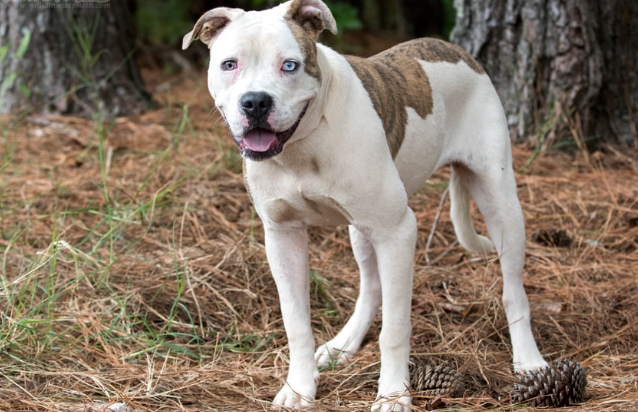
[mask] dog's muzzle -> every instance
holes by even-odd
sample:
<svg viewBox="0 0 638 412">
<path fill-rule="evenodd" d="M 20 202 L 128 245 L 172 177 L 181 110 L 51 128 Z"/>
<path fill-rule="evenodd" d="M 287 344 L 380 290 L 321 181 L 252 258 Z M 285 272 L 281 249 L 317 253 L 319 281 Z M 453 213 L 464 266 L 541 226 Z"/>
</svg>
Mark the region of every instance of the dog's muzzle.
<svg viewBox="0 0 638 412">
<path fill-rule="evenodd" d="M 246 158 L 257 161 L 267 159 L 281 153 L 284 145 L 293 135 L 306 111 L 308 105 L 306 105 L 294 124 L 289 129 L 281 131 L 274 130 L 267 121 L 268 116 L 272 109 L 273 103 L 272 97 L 266 93 L 262 92 L 248 92 L 240 100 L 240 107 L 242 112 L 246 115 L 249 125 L 243 136 L 232 136 L 239 147 L 241 155 Z"/>
</svg>

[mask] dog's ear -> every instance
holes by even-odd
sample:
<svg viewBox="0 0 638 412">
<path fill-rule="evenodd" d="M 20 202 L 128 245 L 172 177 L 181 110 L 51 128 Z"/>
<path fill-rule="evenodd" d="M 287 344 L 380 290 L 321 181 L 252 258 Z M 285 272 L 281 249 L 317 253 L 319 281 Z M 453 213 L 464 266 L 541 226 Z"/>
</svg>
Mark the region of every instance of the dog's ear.
<svg viewBox="0 0 638 412">
<path fill-rule="evenodd" d="M 336 22 L 328 6 L 320 0 L 292 0 L 289 6 L 287 15 L 301 26 L 305 30 L 311 33 L 316 37 L 326 28 L 335 35 L 338 31 Z"/>
<path fill-rule="evenodd" d="M 208 11 L 198 19 L 192 31 L 188 33 L 184 36 L 182 46 L 183 50 L 186 50 L 193 41 L 199 39 L 209 47 L 210 47 L 212 41 L 221 31 L 230 22 L 243 14 L 245 10 L 234 8 L 219 7 Z"/>
</svg>

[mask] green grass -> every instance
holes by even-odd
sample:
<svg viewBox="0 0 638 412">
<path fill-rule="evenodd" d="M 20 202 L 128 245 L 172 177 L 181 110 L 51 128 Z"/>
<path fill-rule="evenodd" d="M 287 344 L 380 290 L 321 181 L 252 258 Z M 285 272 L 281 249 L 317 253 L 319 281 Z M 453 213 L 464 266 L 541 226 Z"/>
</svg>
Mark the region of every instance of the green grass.
<svg viewBox="0 0 638 412">
<path fill-rule="evenodd" d="M 135 410 L 210 410 L 231 400 L 242 406 L 227 410 L 264 410 L 285 379 L 287 347 L 274 284 L 265 261 L 261 224 L 241 183 L 242 162 L 233 143 L 215 130 L 203 129 L 194 117 L 199 101 L 180 102 L 168 92 L 169 105 L 161 116 L 113 120 L 99 114 L 77 126 L 88 145 L 80 147 L 54 134 L 36 138 L 27 133 L 35 126 L 23 118 L 1 119 L 0 208 L 0 410 L 72 410 L 67 404 L 84 409 L 95 400 L 129 402 Z M 534 301 L 568 302 L 564 312 L 534 318 L 544 351 L 554 357 L 581 349 L 561 337 L 564 332 L 588 349 L 577 356 L 602 371 L 594 378 L 608 386 L 609 399 L 630 388 L 618 385 L 619 377 L 635 375 L 634 337 L 636 330 L 629 315 L 635 311 L 632 277 L 635 249 L 616 253 L 609 245 L 636 229 L 627 224 L 635 207 L 635 173 L 607 182 L 590 176 L 579 186 L 571 174 L 553 170 L 556 180 L 526 184 L 535 199 L 524 204 L 531 232 L 542 225 L 558 226 L 575 220 L 574 232 L 582 237 L 593 232 L 605 247 L 577 246 L 565 253 L 531 244 L 526 265 L 526 282 Z M 498 302 L 498 268 L 494 261 L 475 261 L 457 246 L 434 267 L 415 261 L 414 326 L 414 352 L 433 357 L 445 354 L 464 366 L 473 387 L 466 400 L 450 401 L 453 409 L 480 404 L 504 387 L 511 377 L 507 339 L 501 336 L 507 325 Z M 309 259 L 313 330 L 318 340 L 340 328 L 352 311 L 358 283 L 356 264 L 338 232 L 334 240 L 325 235 L 333 229 L 318 229 L 310 234 L 325 239 L 325 246 L 336 252 L 328 255 L 311 248 Z M 359 380 L 362 370 L 378 368 L 377 336 L 380 323 L 376 319 L 366 343 L 354 361 L 358 366 L 337 367 L 337 357 L 324 369 L 330 372 L 320 380 L 319 410 L 361 410 L 362 400 L 374 401 L 374 384 Z M 429 229 L 440 193 L 448 184 L 445 173 L 435 176 L 414 198 L 421 228 Z M 163 127 L 164 137 L 137 132 L 125 148 L 114 147 L 113 140 L 126 131 L 126 121 L 139 128 L 149 123 Z M 461 303 L 489 308 L 461 316 L 436 307 L 450 295 Z M 439 225 L 439 254 L 455 239 L 450 222 Z M 541 149 L 534 157 L 535 168 L 547 162 Z M 600 336 L 611 336 L 608 348 L 599 346 Z M 591 299 L 594 290 L 602 297 L 599 309 Z M 476 288 L 487 276 L 491 289 Z M 609 299 L 621 306 L 622 310 L 609 310 Z M 595 209 L 605 228 L 590 216 Z M 81 158 L 82 167 L 65 159 Z M 626 338 L 613 333 L 624 330 Z"/>
<path fill-rule="evenodd" d="M 310 270 L 309 272 L 311 287 L 311 292 L 323 305 L 321 313 L 325 315 L 335 316 L 339 314 L 338 308 L 333 299 L 331 291 L 332 286 L 330 284 L 329 280 L 324 277 L 319 276 L 315 270 Z"/>
<path fill-rule="evenodd" d="M 157 217 L 165 213 L 175 214 L 176 203 L 182 203 L 175 195 L 192 178 L 210 165 L 189 165 L 181 161 L 183 173 L 149 192 L 149 186 L 157 179 L 163 168 L 174 166 L 183 134 L 195 135 L 188 114 L 188 106 L 184 105 L 181 113 L 171 128 L 171 143 L 157 155 L 146 176 L 142 176 L 134 192 L 119 191 L 109 183 L 112 158 L 107 146 L 109 128 L 105 126 L 105 118 L 99 114 L 94 115 L 90 141 L 96 142 L 86 149 L 84 155 L 93 158 L 99 169 L 94 185 L 100 196 L 84 207 L 69 207 L 61 199 L 70 197 L 74 189 L 62 185 L 51 176 L 51 185 L 58 187 L 52 201 L 52 212 L 31 216 L 11 229 L 5 220 L 2 226 L 3 237 L 9 241 L 0 246 L 2 272 L 0 309 L 2 316 L 0 327 L 0 352 L 9 352 L 14 360 L 36 358 L 44 354 L 58 353 L 83 342 L 104 349 L 104 345 L 129 346 L 145 349 L 121 354 L 122 359 L 134 359 L 151 352 L 158 356 L 166 356 L 170 353 L 180 353 L 195 359 L 201 359 L 200 345 L 203 329 L 200 315 L 194 314 L 181 301 L 189 282 L 188 260 L 178 259 L 175 232 L 178 221 L 174 221 L 172 245 L 174 255 L 171 274 L 164 278 L 165 285 L 171 285 L 170 295 L 173 301 L 161 322 L 149 321 L 149 308 L 141 306 L 133 298 L 135 292 L 132 287 L 123 289 L 120 281 L 113 283 L 114 268 L 119 262 L 135 256 L 142 240 L 157 224 Z M 18 267 L 8 260 L 11 254 L 28 245 L 33 226 L 45 222 L 51 228 L 47 246 L 32 253 L 23 255 L 22 266 Z M 20 179 L 25 166 L 6 159 L 0 169 L 7 178 L 0 186 L 0 200 L 9 205 L 9 210 L 3 208 L 3 218 L 20 212 L 17 205 L 5 196 L 12 179 Z M 74 318 L 67 305 L 84 300 L 83 295 L 93 298 L 102 307 L 98 314 L 92 312 L 89 326 Z M 6 148 L 16 143 L 9 140 L 7 126 L 4 134 Z M 66 233 L 73 231 L 75 240 L 66 240 Z M 182 329 L 184 324 L 189 325 L 187 332 Z"/>
<path fill-rule="evenodd" d="M 70 200 L 77 189 L 61 183 L 53 174 L 48 177 L 55 188 L 55 196 L 46 200 L 53 207 L 46 213 L 30 214 L 16 226 L 11 222 L 3 222 L 1 233 L 7 242 L 0 246 L 2 254 L 0 349 L 10 350 L 14 359 L 36 358 L 40 355 L 55 353 L 82 343 L 104 350 L 110 345 L 120 348 L 122 360 L 139 359 L 149 353 L 164 357 L 172 353 L 201 359 L 201 343 L 205 332 L 201 313 L 194 313 L 182 300 L 190 282 L 188 260 L 177 256 L 176 231 L 179 224 L 177 210 L 183 211 L 185 185 L 208 169 L 219 169 L 218 161 L 193 164 L 179 153 L 181 139 L 199 137 L 190 120 L 188 103 L 180 106 L 179 117 L 172 118 L 172 107 L 168 107 L 170 142 L 164 150 L 137 155 L 138 159 L 153 160 L 143 176 L 136 176 L 137 185 L 131 190 L 130 184 L 124 189 L 113 183 L 111 173 L 115 167 L 115 155 L 108 142 L 114 124 L 99 112 L 94 113 L 87 147 L 79 154 L 85 162 L 96 165 L 99 171 L 92 182 L 93 192 L 101 194 L 80 207 Z M 155 297 L 172 299 L 166 314 L 153 309 L 154 296 L 142 304 L 136 296 L 138 287 L 131 283 L 125 284 L 117 273 L 123 261 L 136 259 L 143 239 L 158 229 L 158 217 L 174 215 L 171 244 L 165 249 L 174 254 L 170 273 L 148 280 L 164 282 L 156 289 Z M 1 129 L 5 150 L 0 171 L 6 177 L 0 185 L 0 201 L 3 205 L 2 218 L 20 214 L 19 203 L 5 197 L 7 186 L 19 179 L 32 160 L 13 161 L 18 139 L 8 136 L 24 118 L 17 117 Z M 82 87 L 98 87 L 92 68 L 102 52 L 92 53 L 98 18 L 91 26 L 83 26 L 76 22 L 70 29 L 81 64 L 76 73 Z M 34 227 L 44 224 L 49 227 L 50 233 L 46 242 L 41 239 L 29 248 Z M 99 310 L 83 310 L 77 319 L 67 305 L 74 304 L 90 306 L 93 299 Z M 179 167 L 180 174 L 167 180 L 161 176 L 164 169 Z M 246 348 L 250 339 L 242 338 L 234 342 L 228 340 L 225 345 Z M 21 266 L 17 267 L 8 259 L 14 252 L 22 255 Z M 72 231 L 74 240 L 66 238 Z M 21 252 L 17 249 L 28 249 L 32 252 Z"/>
</svg>

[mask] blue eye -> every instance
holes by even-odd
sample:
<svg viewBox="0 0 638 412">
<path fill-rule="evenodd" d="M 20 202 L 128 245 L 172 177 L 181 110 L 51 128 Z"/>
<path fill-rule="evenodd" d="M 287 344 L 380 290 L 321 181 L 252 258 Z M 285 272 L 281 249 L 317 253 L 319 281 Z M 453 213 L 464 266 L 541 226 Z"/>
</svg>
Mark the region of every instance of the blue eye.
<svg viewBox="0 0 638 412">
<path fill-rule="evenodd" d="M 227 60 L 223 62 L 222 61 L 221 68 L 224 71 L 231 71 L 236 69 L 237 67 L 237 62 L 234 60 Z"/>
<path fill-rule="evenodd" d="M 293 72 L 297 69 L 298 65 L 298 63 L 294 61 L 285 61 L 282 66 L 282 71 L 287 72 Z"/>
</svg>

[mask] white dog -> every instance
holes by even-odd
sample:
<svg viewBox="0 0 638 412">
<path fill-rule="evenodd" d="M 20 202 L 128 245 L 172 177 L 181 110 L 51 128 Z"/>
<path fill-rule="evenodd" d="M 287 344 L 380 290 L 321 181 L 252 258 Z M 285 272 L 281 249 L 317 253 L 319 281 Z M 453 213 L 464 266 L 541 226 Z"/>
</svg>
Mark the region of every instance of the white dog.
<svg viewBox="0 0 638 412">
<path fill-rule="evenodd" d="M 380 336 L 381 365 L 378 394 L 373 410 L 408 411 L 412 400 L 409 391 L 410 320 L 414 254 L 417 229 L 414 213 L 408 206 L 408 197 L 419 189 L 437 168 L 451 163 L 451 218 L 460 243 L 469 251 L 481 253 L 497 250 L 503 273 L 503 302 L 509 324 L 515 371 L 527 371 L 547 365 L 538 350 L 531 331 L 529 306 L 522 282 L 525 240 L 524 221 L 516 190 L 507 122 L 497 93 L 480 65 L 459 47 L 433 38 L 405 42 L 369 59 L 343 56 L 315 41 L 323 29 L 337 33 L 335 19 L 322 0 L 294 0 L 262 12 L 217 7 L 203 15 L 184 39 L 183 48 L 198 38 L 210 47 L 208 87 L 245 160 L 245 185 L 264 224 L 267 257 L 278 291 L 291 356 L 287 381 L 274 400 L 275 406 L 302 407 L 310 405 L 316 394 L 319 367 L 336 358 L 343 361 L 354 356 L 382 304 L 382 328 Z M 360 292 L 352 317 L 334 338 L 316 349 L 311 327 L 307 247 L 307 226 L 349 224 L 352 248 L 360 270 Z M 475 232 L 469 210 L 470 193 L 484 216 L 491 241 Z"/>
</svg>

